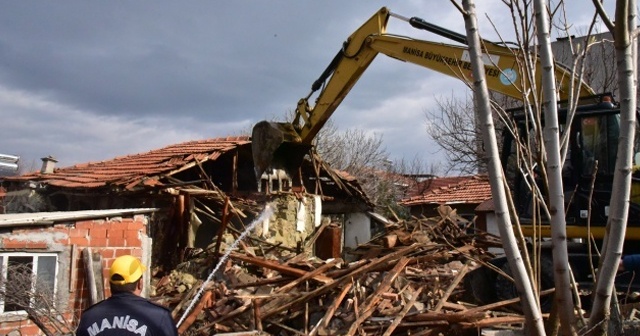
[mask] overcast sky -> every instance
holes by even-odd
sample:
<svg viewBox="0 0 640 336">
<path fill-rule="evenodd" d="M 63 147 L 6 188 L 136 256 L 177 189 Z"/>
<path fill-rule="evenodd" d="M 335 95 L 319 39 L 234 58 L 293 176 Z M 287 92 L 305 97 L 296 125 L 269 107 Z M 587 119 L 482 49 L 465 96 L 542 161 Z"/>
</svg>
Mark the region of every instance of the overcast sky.
<svg viewBox="0 0 640 336">
<path fill-rule="evenodd" d="M 59 167 L 138 153 L 185 141 L 239 134 L 250 130 L 253 124 L 264 119 L 282 119 L 286 112 L 294 109 L 298 100 L 309 93 L 311 84 L 322 72 L 350 34 L 383 6 L 405 17 L 415 16 L 464 34 L 464 21 L 449 1 L 302 1 L 133 1 L 103 2 L 62 0 L 58 1 L 4 1 L 0 14 L 0 153 L 18 155 L 26 167 L 39 169 L 41 157 L 50 155 L 59 160 Z M 423 157 L 426 162 L 438 162 L 444 158 L 426 132 L 426 111 L 436 109 L 435 98 L 446 96 L 466 96 L 467 88 L 456 80 L 417 66 L 379 56 L 333 115 L 332 120 L 341 129 L 353 127 L 381 135 L 394 160 Z M 507 37 L 512 36 L 509 13 L 499 0 L 480 0 L 477 6 L 483 38 L 495 39 L 487 14 Z M 576 31 L 585 30 L 593 11 L 591 1 L 571 1 L 571 19 Z M 432 34 L 414 29 L 402 21 L 392 19 L 387 31 L 420 39 L 444 41 Z"/>
</svg>

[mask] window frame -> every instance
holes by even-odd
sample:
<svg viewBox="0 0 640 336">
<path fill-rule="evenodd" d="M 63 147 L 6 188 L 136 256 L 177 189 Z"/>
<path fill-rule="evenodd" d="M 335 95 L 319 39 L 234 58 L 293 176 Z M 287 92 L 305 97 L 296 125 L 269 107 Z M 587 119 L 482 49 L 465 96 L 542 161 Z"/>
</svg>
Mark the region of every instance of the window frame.
<svg viewBox="0 0 640 336">
<path fill-rule="evenodd" d="M 3 280 L 7 278 L 8 265 L 10 257 L 32 257 L 31 268 L 32 273 L 37 279 L 38 275 L 38 265 L 41 257 L 54 257 L 54 265 L 53 282 L 52 286 L 53 290 L 52 297 L 52 302 L 57 302 L 58 288 L 59 258 L 58 253 L 52 252 L 21 252 L 18 251 L 14 252 L 0 252 L 0 276 Z M 26 314 L 26 310 L 18 310 L 5 312 L 5 304 L 4 299 L 0 296 L 0 316 L 9 316 L 22 315 Z M 35 291 L 36 287 L 36 282 L 32 280 L 31 287 L 31 292 Z M 4 284 L 0 284 L 0 286 L 4 286 Z M 34 304 L 32 300 L 30 304 Z"/>
</svg>

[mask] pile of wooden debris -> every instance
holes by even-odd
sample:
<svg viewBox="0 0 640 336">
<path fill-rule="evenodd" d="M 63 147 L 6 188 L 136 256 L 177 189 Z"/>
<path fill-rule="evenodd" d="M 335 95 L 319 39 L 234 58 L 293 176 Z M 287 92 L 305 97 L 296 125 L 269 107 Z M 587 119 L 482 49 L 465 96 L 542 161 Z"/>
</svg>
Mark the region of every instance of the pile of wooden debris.
<svg viewBox="0 0 640 336">
<path fill-rule="evenodd" d="M 155 300 L 172 309 L 176 321 L 181 320 L 179 331 L 184 335 L 206 335 L 217 334 L 250 335 L 264 334 L 277 335 L 390 335 L 397 334 L 426 335 L 449 334 L 453 331 L 475 333 L 479 327 L 500 324 L 521 324 L 524 320 L 521 315 L 497 311 L 500 305 L 475 306 L 466 301 L 462 281 L 466 273 L 492 257 L 486 248 L 499 244 L 499 240 L 492 235 L 471 231 L 466 223 L 448 208 L 442 208 L 441 217 L 398 222 L 386 228 L 385 232 L 352 252 L 356 260 L 348 263 L 340 259 L 320 260 L 305 252 L 297 253 L 271 245 L 262 247 L 259 239 L 246 239 L 239 249 L 232 252 L 211 282 L 203 283 L 217 263 L 219 257 L 214 248 L 200 253 L 157 281 L 155 285 Z"/>
</svg>

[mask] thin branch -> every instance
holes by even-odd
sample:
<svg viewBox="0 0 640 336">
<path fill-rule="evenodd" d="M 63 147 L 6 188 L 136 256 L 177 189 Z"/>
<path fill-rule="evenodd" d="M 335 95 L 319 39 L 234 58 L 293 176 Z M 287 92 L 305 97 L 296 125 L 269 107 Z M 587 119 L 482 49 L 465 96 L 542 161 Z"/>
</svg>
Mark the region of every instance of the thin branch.
<svg viewBox="0 0 640 336">
<path fill-rule="evenodd" d="M 463 7 L 459 4 L 454 0 L 450 0 L 451 2 L 462 15 L 466 15 L 468 13 L 462 8 Z"/>
<path fill-rule="evenodd" d="M 613 35 L 615 31 L 615 26 L 606 13 L 606 12 L 603 7 L 601 1 L 597 0 L 593 0 L 594 5 L 596 9 L 596 11 L 603 21 L 603 22 L 607 27 L 611 33 Z"/>
</svg>

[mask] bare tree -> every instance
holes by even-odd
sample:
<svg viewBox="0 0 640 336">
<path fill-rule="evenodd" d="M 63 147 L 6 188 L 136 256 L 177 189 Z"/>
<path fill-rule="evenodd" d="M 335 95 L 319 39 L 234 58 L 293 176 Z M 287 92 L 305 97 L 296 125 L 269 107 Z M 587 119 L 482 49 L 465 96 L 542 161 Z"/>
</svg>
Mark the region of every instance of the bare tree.
<svg viewBox="0 0 640 336">
<path fill-rule="evenodd" d="M 364 130 L 355 128 L 351 128 L 341 131 L 333 127 L 328 127 L 326 126 L 320 133 L 317 138 L 317 151 L 319 155 L 333 167 L 337 169 L 346 171 L 356 176 L 360 175 L 373 169 L 385 169 L 389 160 L 389 155 L 383 145 L 383 137 L 379 134 L 369 134 Z"/>
<path fill-rule="evenodd" d="M 333 168 L 344 171 L 357 178 L 364 191 L 381 213 L 388 215 L 406 215 L 405 209 L 398 205 L 398 201 L 403 198 L 411 180 L 408 175 L 424 174 L 427 170 L 433 174 L 435 167 L 427 167 L 419 158 L 415 158 L 411 161 L 404 159 L 397 161 L 392 161 L 383 144 L 383 136 L 378 134 L 370 134 L 363 130 L 350 128 L 346 130 L 339 130 L 333 123 L 328 122 L 320 132 L 316 140 L 316 149 L 320 157 Z"/>
<path fill-rule="evenodd" d="M 40 279 L 37 275 L 33 274 L 32 265 L 18 263 L 9 265 L 7 271 L 8 277 L 1 279 L 0 286 L 0 300 L 4 302 L 5 311 L 9 310 L 14 311 L 22 310 L 26 312 L 29 319 L 46 335 L 72 335 L 75 328 L 63 315 L 55 301 L 54 290 L 49 283 Z"/>
<path fill-rule="evenodd" d="M 435 98 L 438 106 L 436 110 L 427 111 L 426 116 L 427 120 L 426 125 L 427 132 L 444 153 L 447 160 L 446 171 L 458 171 L 463 174 L 473 174 L 479 171 L 485 171 L 483 166 L 484 158 L 480 149 L 482 147 L 479 129 L 476 127 L 475 114 L 472 97 L 469 95 L 462 99 L 452 95 L 448 97 Z"/>
<path fill-rule="evenodd" d="M 475 121 L 475 109 L 472 96 L 468 95 L 462 98 L 452 94 L 450 97 L 442 97 L 436 98 L 437 109 L 425 111 L 427 132 L 444 153 L 447 161 L 443 168 L 446 172 L 454 171 L 463 174 L 473 174 L 486 172 L 486 167 L 481 133 Z M 522 104 L 513 99 L 503 95 L 498 95 L 490 92 L 492 104 L 492 112 L 495 121 L 496 133 L 500 135 L 503 131 L 504 124 L 499 116 L 501 110 L 503 115 L 505 109 L 514 108 Z M 498 147 L 501 151 L 501 142 Z"/>
</svg>

